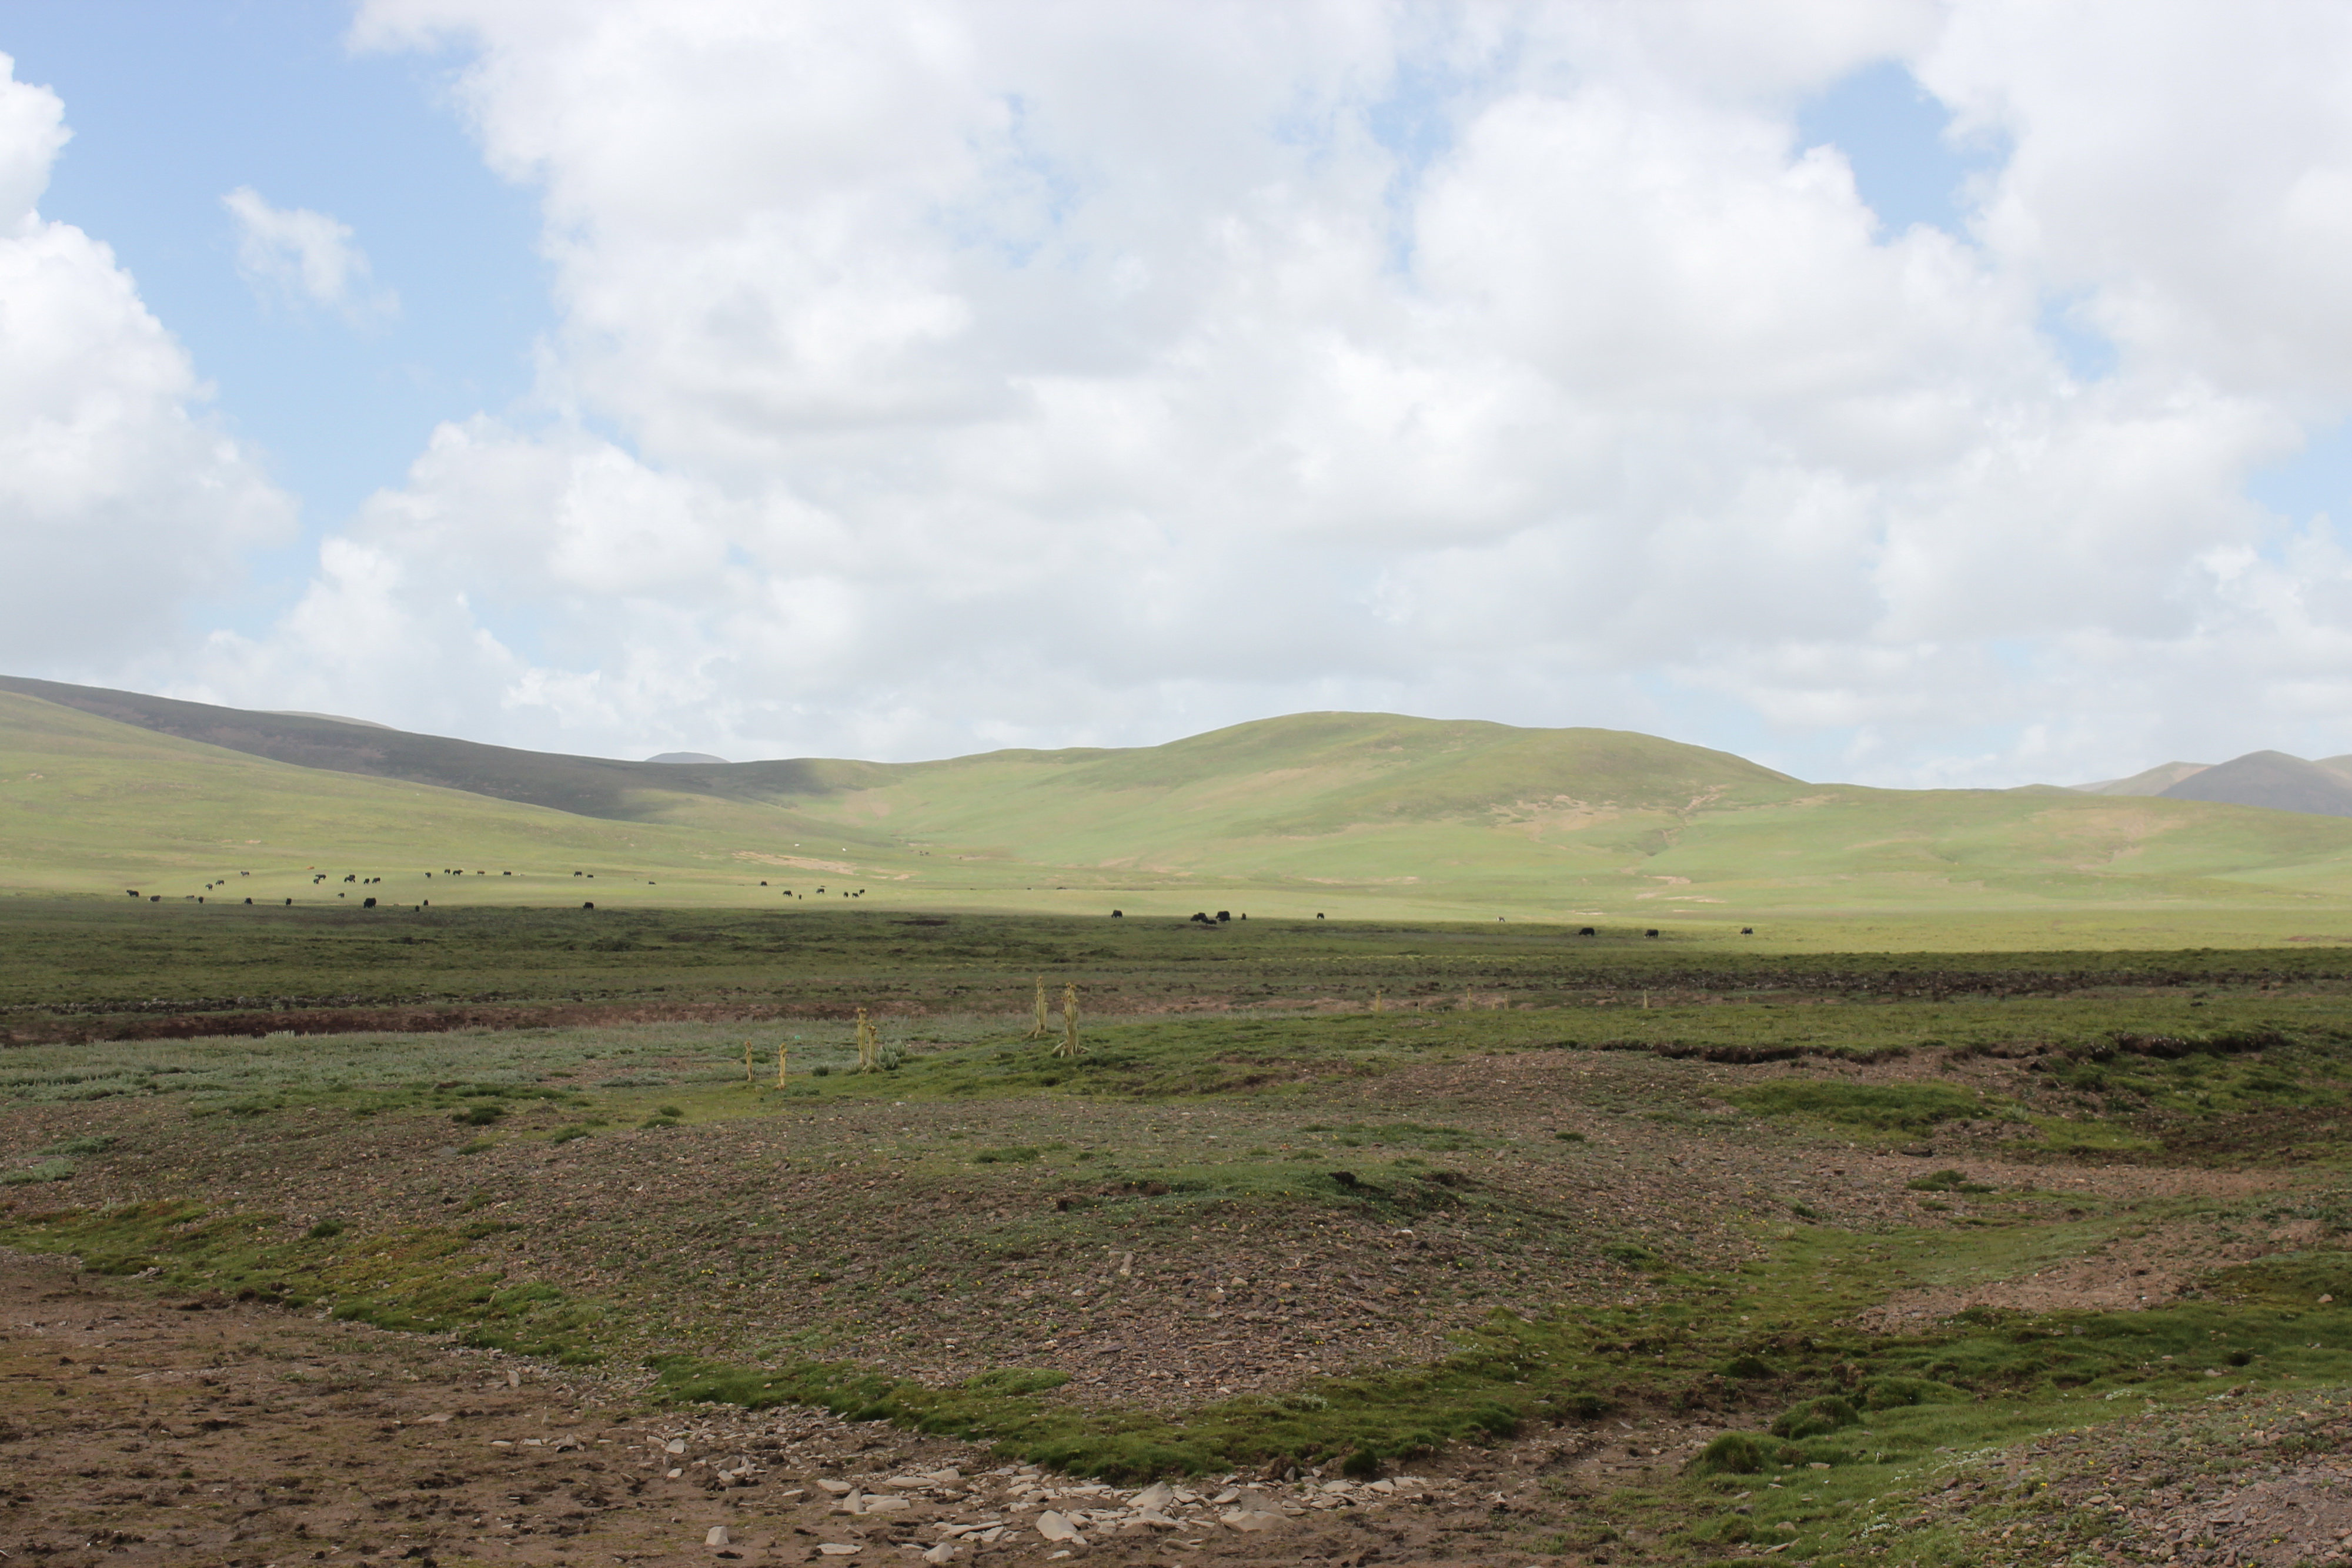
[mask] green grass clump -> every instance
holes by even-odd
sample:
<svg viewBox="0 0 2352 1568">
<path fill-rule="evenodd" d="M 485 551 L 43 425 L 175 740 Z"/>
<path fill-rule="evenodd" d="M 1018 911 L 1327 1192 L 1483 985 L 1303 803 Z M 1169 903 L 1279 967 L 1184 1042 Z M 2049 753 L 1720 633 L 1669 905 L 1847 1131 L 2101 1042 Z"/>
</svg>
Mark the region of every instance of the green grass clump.
<svg viewBox="0 0 2352 1568">
<path fill-rule="evenodd" d="M 58 1156 L 88 1156 L 106 1153 L 113 1147 L 116 1140 L 110 1136 L 95 1134 L 81 1134 L 63 1140 L 43 1152 Z"/>
<path fill-rule="evenodd" d="M 1069 1374 L 1055 1370 L 1004 1367 L 976 1374 L 964 1381 L 963 1386 L 976 1393 L 1006 1396 L 1016 1396 L 1041 1393 L 1065 1385 L 1070 1381 Z"/>
<path fill-rule="evenodd" d="M 1987 1194 L 1997 1190 L 1990 1186 L 1971 1181 L 1959 1169 L 1939 1169 L 1925 1176 L 1914 1179 L 1905 1184 L 1907 1189 L 1927 1192 L 1954 1192 L 1967 1194 Z"/>
<path fill-rule="evenodd" d="M 1802 1452 L 1787 1443 L 1750 1433 L 1727 1432 L 1713 1438 L 1691 1464 L 1692 1473 L 1702 1475 L 1717 1474 L 1753 1475 L 1771 1466 L 1795 1462 L 1795 1456 Z"/>
<path fill-rule="evenodd" d="M 1840 1395 L 1819 1396 L 1783 1413 L 1771 1423 L 1769 1429 L 1773 1437 L 1793 1440 L 1824 1434 L 1860 1424 L 1860 1415 L 1850 1400 Z"/>
</svg>

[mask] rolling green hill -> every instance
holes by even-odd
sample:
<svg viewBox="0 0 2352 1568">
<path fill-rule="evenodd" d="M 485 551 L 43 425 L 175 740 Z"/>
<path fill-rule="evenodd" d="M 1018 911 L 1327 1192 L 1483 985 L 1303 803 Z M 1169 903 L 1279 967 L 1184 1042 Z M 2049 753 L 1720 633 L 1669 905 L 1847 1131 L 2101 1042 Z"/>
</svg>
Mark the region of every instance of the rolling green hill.
<svg viewBox="0 0 2352 1568">
<path fill-rule="evenodd" d="M 1805 783 L 1724 753 L 1631 733 L 1328 713 L 1258 721 L 1149 748 L 999 752 L 934 762 L 634 763 L 524 752 L 302 716 L 264 715 L 28 681 L 0 689 L 0 886 L 20 893 L 354 904 L 599 902 L 802 907 L 863 890 L 861 908 L 975 907 L 1170 915 L 1223 907 L 1273 917 L 1533 918 L 1726 933 L 1759 921 L 1843 923 L 1860 941 L 1914 946 L 1929 927 L 1956 942 L 2118 940 L 2161 928 L 2166 941 L 2352 936 L 2352 821 L 2170 799 L 2049 789 L 1903 791 Z"/>
</svg>

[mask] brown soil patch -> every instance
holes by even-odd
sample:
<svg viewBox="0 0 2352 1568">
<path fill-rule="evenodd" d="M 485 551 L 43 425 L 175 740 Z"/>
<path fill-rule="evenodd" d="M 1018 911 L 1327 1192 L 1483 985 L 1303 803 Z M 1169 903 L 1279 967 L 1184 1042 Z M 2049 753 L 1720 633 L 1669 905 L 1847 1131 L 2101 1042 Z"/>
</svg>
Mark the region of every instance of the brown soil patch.
<svg viewBox="0 0 2352 1568">
<path fill-rule="evenodd" d="M 1686 1442 L 1626 1427 L 1631 1443 L 1566 1449 L 1538 1444 L 1448 1460 L 1370 1486 L 1311 1476 L 1194 1478 L 1142 1521 L 1134 1489 L 1113 1489 L 996 1462 L 970 1446 L 825 1416 L 649 1405 L 635 1376 L 562 1372 L 492 1354 L 220 1300 L 159 1299 L 54 1260 L 0 1253 L 0 1447 L 7 1465 L 0 1552 L 55 1567 L 220 1564 L 260 1568 L 300 1563 L 451 1564 L 917 1563 L 1031 1563 L 1060 1549 L 1036 1528 L 1050 1509 L 1086 1535 L 1085 1561 L 1118 1563 L 1521 1564 L 1536 1531 L 1559 1531 L 1581 1488 L 1561 1477 L 1570 1467 L 1612 1483 L 1678 1458 Z M 835 1490 L 900 1500 L 847 1515 Z"/>
</svg>

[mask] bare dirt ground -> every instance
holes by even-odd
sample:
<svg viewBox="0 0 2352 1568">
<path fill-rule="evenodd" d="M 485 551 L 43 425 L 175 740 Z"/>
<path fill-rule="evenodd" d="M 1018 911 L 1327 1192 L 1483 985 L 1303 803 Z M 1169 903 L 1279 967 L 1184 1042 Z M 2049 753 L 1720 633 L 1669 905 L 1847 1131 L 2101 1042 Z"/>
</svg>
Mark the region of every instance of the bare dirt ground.
<svg viewBox="0 0 2352 1568">
<path fill-rule="evenodd" d="M 2000 1565 L 2091 1562 L 2127 1563 L 2194 1564 L 2203 1568 L 2306 1568 L 2352 1562 L 2352 1410 L 2329 1396 L 2284 1395 L 2226 1385 L 2199 1406 L 2148 1410 L 2108 1426 L 2057 1432 L 1998 1454 L 1958 1456 L 1948 1466 L 1948 1479 L 1904 1523 L 1962 1521 L 1985 1504 L 2006 1505 L 2007 1522 L 1974 1531 L 1978 1560 Z"/>
<path fill-rule="evenodd" d="M 1787 1217 L 1791 1201 L 1852 1227 L 1964 1222 L 1969 1198 L 1929 1211 L 1906 1181 L 1952 1160 L 1996 1186 L 2105 1198 L 2260 1184 L 2260 1176 L 2030 1165 L 1992 1139 L 1972 1156 L 1953 1137 L 1930 1156 L 1857 1150 L 1830 1156 L 1700 1111 L 1661 1120 L 1642 1107 L 1707 1104 L 1712 1092 L 1786 1075 L 1780 1068 L 1658 1061 L 1644 1054 L 1544 1052 L 1410 1067 L 1364 1082 L 1324 1086 L 1311 1108 L 1246 1101 L 1172 1105 L 1018 1101 L 899 1106 L 871 1100 L 677 1127 L 618 1128 L 562 1145 L 538 1138 L 568 1113 L 523 1110 L 478 1154 L 442 1120 L 292 1109 L 249 1126 L 197 1120 L 164 1098 L 26 1109 L 9 1131 L 26 1148 L 76 1131 L 111 1135 L 117 1147 L 73 1180 L 72 1201 L 84 1207 L 184 1193 L 229 1210 L 276 1212 L 290 1232 L 331 1217 L 370 1232 L 460 1214 L 518 1224 L 477 1244 L 483 1263 L 594 1300 L 625 1293 L 650 1333 L 640 1352 L 675 1347 L 676 1323 L 717 1324 L 707 1348 L 726 1354 L 792 1332 L 823 1332 L 827 1354 L 874 1360 L 942 1385 L 1006 1364 L 1066 1371 L 1078 1398 L 1171 1406 L 1362 1367 L 1427 1362 L 1498 1306 L 1535 1313 L 1557 1300 L 1638 1301 L 1652 1286 L 1599 1249 L 1612 1237 L 1636 1239 L 1692 1267 L 1721 1269 L 1754 1253 L 1756 1222 Z M 1209 1209 L 1190 1224 L 1136 1228 L 1137 1177 L 1252 1154 L 1288 1168 L 1362 1170 L 1411 1146 L 1352 1147 L 1301 1127 L 1403 1121 L 1461 1134 L 1423 1163 L 1465 1201 L 1403 1225 L 1352 1211 Z M 1496 1226 L 1557 1226 L 1591 1239 L 1582 1260 L 1532 1264 Z M 1889 1324 L 2003 1298 L 1956 1286 L 1889 1306 Z M 2099 1293 L 2155 1299 L 2161 1290 L 2118 1265 Z M 1024 1164 L 972 1165 L 971 1156 L 1004 1145 L 1049 1147 Z"/>
<path fill-rule="evenodd" d="M 2279 1184 L 2280 1174 L 2032 1162 L 1999 1135 L 1952 1129 L 1914 1153 L 1811 1148 L 1706 1110 L 1717 1092 L 1790 1075 L 1784 1068 L 1661 1061 L 1642 1053 L 1540 1052 L 1413 1066 L 1366 1082 L 1321 1086 L 1312 1108 L 1244 1101 L 1172 1105 L 1020 1100 L 903 1106 L 870 1100 L 676 1127 L 617 1128 L 561 1145 L 542 1136 L 570 1113 L 524 1110 L 478 1154 L 444 1121 L 290 1109 L 251 1127 L 191 1118 L 166 1098 L 26 1109 L 12 1121 L 11 1140 L 30 1148 L 71 1132 L 103 1132 L 117 1147 L 73 1180 L 72 1201 L 86 1207 L 183 1193 L 227 1209 L 277 1213 L 290 1233 L 331 1217 L 370 1232 L 460 1215 L 511 1224 L 475 1246 L 484 1264 L 593 1300 L 626 1297 L 647 1335 L 633 1354 L 673 1347 L 697 1323 L 708 1352 L 731 1357 L 790 1333 L 821 1333 L 825 1354 L 870 1360 L 942 1385 L 1007 1364 L 1066 1371 L 1077 1399 L 1169 1406 L 1364 1368 L 1429 1361 L 1498 1306 L 1533 1314 L 1555 1301 L 1637 1301 L 1653 1288 L 1642 1271 L 1612 1262 L 1597 1243 L 1624 1237 L 1696 1268 L 1724 1269 L 1758 1251 L 1758 1225 L 1786 1221 L 1791 1203 L 1848 1228 L 1966 1225 L 1978 1199 L 1907 1188 L 1926 1170 L 1948 1166 L 2052 1210 L 2187 1195 L 2242 1198 Z M 1361 1169 L 1410 1147 L 1346 1147 L 1329 1124 L 1444 1126 L 1462 1135 L 1423 1162 L 1465 1203 L 1402 1224 L 1346 1210 L 1210 1208 L 1185 1225 L 1138 1228 L 1138 1177 L 1250 1155 L 1296 1169 Z M 2196 1271 L 2293 1245 L 2285 1236 L 2222 1241 L 2206 1230 L 2159 1230 L 2022 1277 L 1951 1281 L 1897 1294 L 1865 1322 L 1874 1331 L 1929 1322 L 1978 1304 L 2035 1310 L 2145 1306 L 2171 1300 Z M 1532 1264 L 1496 1228 L 1555 1226 L 1592 1239 L 1584 1258 Z M 1047 1151 L 1021 1164 L 973 1165 L 972 1155 L 1012 1144 Z M 1916 1062 L 1850 1071 L 1874 1082 L 1933 1071 Z M 0 1209 L 56 1200 L 15 1188 Z"/>
<path fill-rule="evenodd" d="M 1712 1432 L 1626 1423 L 1563 1448 L 1557 1437 L 1423 1465 L 1421 1473 L 1361 1483 L 1310 1476 L 1204 1478 L 1144 1494 L 1000 1464 L 969 1446 L 806 1412 L 778 1414 L 651 1405 L 635 1377 L 571 1372 L 250 1303 L 155 1296 L 52 1259 L 0 1253 L 0 1451 L 7 1464 L 0 1552 L 58 1568 L 102 1564 L 289 1568 L 296 1563 L 462 1564 L 787 1563 L 1030 1563 L 1071 1559 L 1116 1563 L 1523 1564 L 1545 1546 L 1547 1562 L 1609 1562 L 1607 1544 L 1558 1556 L 1576 1499 L 1675 1465 Z"/>
<path fill-rule="evenodd" d="M 891 1102 L 889 1092 L 773 1101 L 708 1079 L 709 1053 L 614 1068 L 593 1056 L 546 1078 L 572 1104 L 521 1098 L 493 1127 L 436 1112 L 363 1113 L 300 1099 L 237 1112 L 165 1093 L 17 1106 L 4 1142 L 25 1166 L 78 1139 L 94 1145 L 68 1176 L 8 1187 L 0 1212 L 174 1199 L 257 1217 L 263 1239 L 366 1256 L 405 1226 L 464 1231 L 463 1267 L 613 1308 L 601 1371 L 572 1371 L 284 1310 L 79 1273 L 66 1260 L 0 1252 L 0 1562 L 163 1563 L 1026 1563 L 1574 1565 L 1725 1556 L 1737 1542 L 1643 1535 L 1694 1454 L 1721 1432 L 1761 1427 L 1788 1396 L 1735 1387 L 1672 1415 L 1644 1395 L 1522 1437 L 1409 1458 L 1378 1481 L 1290 1471 L 1202 1477 L 1138 1492 L 1011 1466 L 974 1447 L 817 1414 L 664 1405 L 639 1360 L 669 1349 L 771 1367 L 806 1354 L 877 1366 L 940 1388 L 1001 1367 L 1064 1372 L 1072 1403 L 1171 1411 L 1439 1357 L 1495 1311 L 1635 1307 L 1661 1299 L 1668 1267 L 1730 1278 L 1800 1234 L 1967 1241 L 1858 1323 L 1897 1337 L 1982 1306 L 2033 1312 L 2158 1307 L 2217 1266 L 2321 1244 L 2323 1227 L 2270 1211 L 2295 1172 L 2086 1158 L 2021 1140 L 2021 1115 L 1941 1123 L 1908 1142 L 1738 1111 L 1776 1081 L 1884 1085 L 1928 1079 L 2031 1100 L 2035 1085 L 1999 1059 L 1738 1064 L 1611 1049 L 1431 1057 L 1373 1074 L 1155 1101 L 1042 1095 Z M 2153 1561 L 2297 1563 L 2336 1551 L 2344 1429 L 2326 1449 L 2297 1446 L 2284 1464 L 2167 1478 L 2164 1431 L 2131 1429 L 2093 1464 L 2050 1442 L 2026 1452 L 2056 1507 L 2104 1516 Z M 2006 1523 L 1982 1561 L 2056 1563 L 2057 1538 Z M 2015 1502 L 2017 1477 L 1950 1498 Z M 1400 1200 L 1357 1203 L 1358 1183 Z"/>
</svg>

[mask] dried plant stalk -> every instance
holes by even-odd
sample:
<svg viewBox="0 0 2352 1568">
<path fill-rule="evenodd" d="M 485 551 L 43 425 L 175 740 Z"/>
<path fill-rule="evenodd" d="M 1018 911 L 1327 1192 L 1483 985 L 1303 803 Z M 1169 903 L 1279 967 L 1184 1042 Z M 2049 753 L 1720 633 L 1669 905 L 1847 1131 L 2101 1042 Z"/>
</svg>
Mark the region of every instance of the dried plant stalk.
<svg viewBox="0 0 2352 1568">
<path fill-rule="evenodd" d="M 1036 980 L 1034 1001 L 1034 1024 L 1032 1031 L 1024 1039 L 1040 1039 L 1048 1037 L 1048 1006 L 1045 984 L 1041 975 Z"/>
<path fill-rule="evenodd" d="M 785 1086 L 787 1071 L 787 1042 L 781 1038 L 778 1042 L 777 1060 L 776 1086 L 782 1088 Z"/>
<path fill-rule="evenodd" d="M 873 1026 L 868 1020 L 866 1009 L 861 1006 L 856 1012 L 856 1042 L 858 1052 L 858 1065 L 856 1071 L 862 1073 L 877 1071 L 878 1040 Z"/>
<path fill-rule="evenodd" d="M 1079 1010 L 1076 988 L 1073 982 L 1065 985 L 1062 999 L 1065 1038 L 1052 1053 L 1057 1056 L 1075 1058 L 1081 1054 L 1078 1024 Z"/>
</svg>

